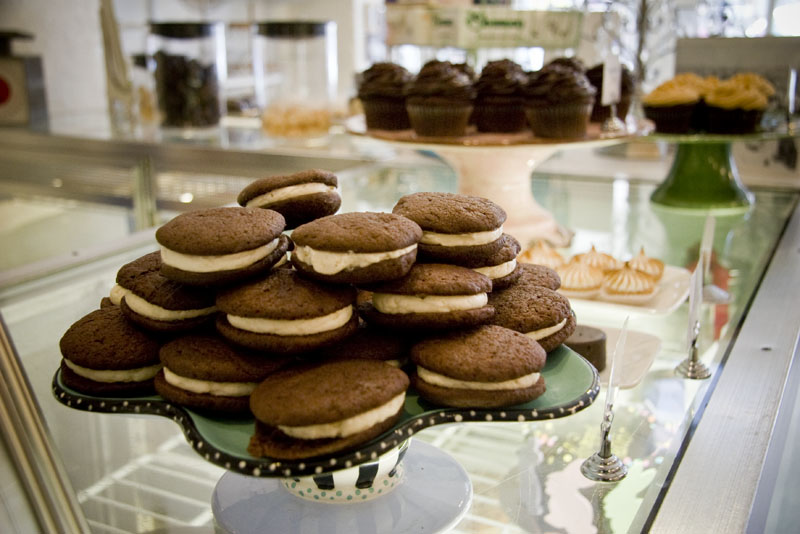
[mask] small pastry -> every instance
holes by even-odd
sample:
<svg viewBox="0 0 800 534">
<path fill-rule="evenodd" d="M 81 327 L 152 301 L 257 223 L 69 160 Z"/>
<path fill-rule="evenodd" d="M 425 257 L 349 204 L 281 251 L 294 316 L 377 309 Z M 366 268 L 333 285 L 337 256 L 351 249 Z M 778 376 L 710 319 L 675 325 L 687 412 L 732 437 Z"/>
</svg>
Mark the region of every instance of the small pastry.
<svg viewBox="0 0 800 534">
<path fill-rule="evenodd" d="M 644 252 L 644 247 L 641 247 L 640 252 L 628 261 L 628 264 L 636 270 L 644 273 L 652 277 L 657 283 L 661 278 L 664 271 L 664 262 L 658 259 L 646 256 Z"/>
<path fill-rule="evenodd" d="M 601 288 L 601 297 L 605 299 L 623 303 L 636 304 L 641 304 L 646 302 L 654 296 L 657 290 L 657 285 L 652 277 L 635 269 L 626 261 L 624 266 L 620 269 L 606 275 Z"/>
<path fill-rule="evenodd" d="M 546 266 L 554 270 L 566 264 L 566 260 L 553 248 L 545 241 L 540 240 L 535 243 L 534 246 L 522 252 L 518 257 L 519 262 Z"/>
<path fill-rule="evenodd" d="M 622 263 L 609 254 L 597 251 L 594 245 L 592 245 L 591 250 L 585 253 L 575 255 L 573 259 L 580 262 L 599 269 L 605 272 L 617 270 L 622 267 Z"/>
<path fill-rule="evenodd" d="M 559 292 L 570 298 L 582 298 L 587 299 L 592 298 L 598 294 L 602 286 L 604 275 L 603 271 L 598 268 L 576 260 L 573 260 L 568 264 L 555 270 L 561 279 L 561 285 Z"/>
</svg>

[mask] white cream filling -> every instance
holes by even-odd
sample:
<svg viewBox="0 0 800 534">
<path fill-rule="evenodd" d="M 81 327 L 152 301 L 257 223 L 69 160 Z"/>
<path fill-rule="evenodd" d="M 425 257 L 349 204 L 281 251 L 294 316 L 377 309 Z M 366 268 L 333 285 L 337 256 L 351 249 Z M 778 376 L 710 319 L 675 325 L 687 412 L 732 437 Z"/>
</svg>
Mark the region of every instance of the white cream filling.
<svg viewBox="0 0 800 534">
<path fill-rule="evenodd" d="M 272 269 L 274 269 L 279 267 L 287 263 L 288 261 L 288 254 L 289 253 L 285 254 L 273 265 Z"/>
<path fill-rule="evenodd" d="M 336 274 L 340 272 L 368 266 L 385 260 L 399 258 L 415 250 L 418 244 L 414 244 L 404 248 L 383 252 L 359 253 L 352 251 L 342 252 L 322 251 L 306 246 L 298 246 L 292 253 L 297 259 L 310 266 L 318 273 L 329 275 Z"/>
<path fill-rule="evenodd" d="M 353 306 L 349 305 L 330 314 L 324 316 L 307 319 L 286 320 L 276 319 L 245 317 L 228 314 L 227 319 L 231 325 L 242 330 L 257 333 L 284 336 L 311 335 L 336 329 L 345 325 L 351 318 L 353 314 Z"/>
<path fill-rule="evenodd" d="M 499 228 L 491 231 L 456 234 L 448 234 L 424 231 L 420 243 L 434 245 L 454 247 L 459 246 L 472 246 L 486 244 L 493 242 L 502 236 L 504 227 L 500 226 Z"/>
<path fill-rule="evenodd" d="M 279 188 L 255 197 L 246 203 L 246 207 L 261 207 L 293 198 L 307 195 L 323 193 L 338 193 L 338 189 L 334 186 L 329 185 L 317 182 L 312 182 Z"/>
<path fill-rule="evenodd" d="M 130 291 L 118 284 L 115 284 L 110 291 L 109 297 L 112 303 L 119 306 L 123 297 L 127 295 Z"/>
<path fill-rule="evenodd" d="M 372 299 L 373 306 L 381 313 L 390 314 L 425 313 L 445 313 L 454 311 L 476 309 L 485 306 L 488 302 L 488 295 L 484 293 L 469 295 L 444 296 L 438 295 L 403 295 L 379 293 L 374 293 Z"/>
<path fill-rule="evenodd" d="M 277 238 L 265 245 L 253 249 L 231 254 L 219 255 L 190 255 L 177 252 L 161 246 L 161 258 L 163 263 L 184 271 L 203 273 L 239 269 L 251 265 L 264 258 L 276 249 L 279 239 Z"/>
<path fill-rule="evenodd" d="M 217 308 L 214 306 L 200 309 L 178 310 L 169 310 L 153 304 L 140 297 L 132 292 L 129 292 L 124 296 L 125 302 L 130 309 L 138 314 L 153 320 L 166 321 L 176 321 L 196 318 L 209 315 L 215 312 Z"/>
<path fill-rule="evenodd" d="M 483 274 L 491 279 L 501 278 L 511 273 L 516 269 L 517 263 L 516 259 L 512 259 L 511 261 L 500 264 L 499 265 L 483 267 L 472 269 L 482 274 Z"/>
<path fill-rule="evenodd" d="M 78 365 L 68 359 L 64 359 L 65 364 L 73 371 L 80 376 L 98 382 L 108 383 L 121 382 L 142 382 L 153 378 L 162 367 L 160 363 L 150 366 L 124 370 L 101 370 L 86 368 Z"/>
<path fill-rule="evenodd" d="M 163 367 L 164 377 L 167 382 L 175 387 L 195 393 L 202 394 L 209 394 L 217 396 L 236 397 L 249 396 L 258 384 L 255 382 L 225 382 L 209 381 L 190 378 L 182 376 L 176 374 L 166 367 Z"/>
<path fill-rule="evenodd" d="M 531 387 L 540 379 L 540 373 L 533 373 L 509 380 L 498 382 L 485 382 L 465 381 L 451 378 L 418 366 L 417 371 L 418 377 L 425 382 L 442 387 L 457 389 L 486 390 L 507 390 Z"/>
<path fill-rule="evenodd" d="M 405 398 L 405 391 L 384 404 L 368 411 L 337 422 L 304 426 L 290 426 L 278 425 L 279 429 L 289 436 L 301 439 L 316 439 L 342 437 L 346 437 L 363 431 L 395 415 L 402 408 Z"/>
<path fill-rule="evenodd" d="M 525 333 L 525 335 L 535 340 L 539 340 L 549 336 L 559 331 L 565 326 L 567 322 L 567 317 L 553 326 L 549 327 Z"/>
</svg>

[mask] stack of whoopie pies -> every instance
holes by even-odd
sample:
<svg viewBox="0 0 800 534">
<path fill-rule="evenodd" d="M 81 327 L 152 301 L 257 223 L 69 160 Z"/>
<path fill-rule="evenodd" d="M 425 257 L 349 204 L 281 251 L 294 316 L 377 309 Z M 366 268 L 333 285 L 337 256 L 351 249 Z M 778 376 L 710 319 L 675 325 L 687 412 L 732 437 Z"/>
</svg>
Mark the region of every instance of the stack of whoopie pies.
<svg viewBox="0 0 800 534">
<path fill-rule="evenodd" d="M 506 212 L 488 199 L 447 193 L 415 193 L 401 198 L 391 213 L 354 212 L 337 214 L 341 202 L 336 175 L 314 169 L 293 175 L 265 177 L 247 186 L 238 197 L 241 206 L 199 210 L 178 215 L 155 232 L 160 248 L 120 268 L 113 290 L 101 307 L 73 324 L 61 339 L 63 384 L 92 396 L 159 394 L 170 402 L 218 415 L 256 416 L 255 430 L 248 449 L 252 455 L 297 460 L 351 449 L 391 429 L 403 412 L 406 391 L 411 384 L 425 401 L 440 406 L 493 408 L 529 402 L 546 390 L 540 373 L 549 351 L 557 347 L 576 327 L 568 301 L 556 292 L 560 279 L 550 268 L 517 264 L 520 243 L 502 230 Z"/>
</svg>

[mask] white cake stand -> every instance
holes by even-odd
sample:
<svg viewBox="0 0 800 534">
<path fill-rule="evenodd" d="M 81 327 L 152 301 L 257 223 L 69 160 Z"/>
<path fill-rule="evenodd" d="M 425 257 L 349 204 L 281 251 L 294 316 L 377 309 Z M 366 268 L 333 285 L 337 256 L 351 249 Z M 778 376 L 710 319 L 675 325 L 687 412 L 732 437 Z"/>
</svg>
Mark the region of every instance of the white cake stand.
<svg viewBox="0 0 800 534">
<path fill-rule="evenodd" d="M 488 198 L 503 207 L 507 214 L 504 230 L 517 238 L 524 248 L 537 240 L 546 240 L 555 247 L 563 247 L 569 245 L 573 232 L 558 223 L 552 214 L 536 201 L 532 190 L 531 175 L 535 168 L 559 150 L 575 147 L 598 146 L 623 142 L 638 133 L 629 129 L 619 133 L 609 134 L 602 133 L 599 124 L 590 124 L 586 137 L 579 139 L 546 139 L 534 137 L 529 131 L 512 134 L 489 134 L 477 133 L 455 138 L 426 138 L 416 136 L 412 130 L 395 131 L 366 130 L 362 116 L 349 119 L 345 126 L 350 133 L 365 136 L 404 148 L 434 152 L 457 172 L 460 193 Z"/>
<path fill-rule="evenodd" d="M 350 501 L 327 502 L 327 495 L 315 500 L 296 496 L 279 479 L 250 477 L 229 471 L 221 477 L 214 490 L 212 498 L 212 510 L 217 531 L 228 534 L 318 534 L 322 532 L 332 532 L 354 534 L 400 534 L 445 532 L 457 524 L 469 509 L 472 499 L 472 485 L 467 474 L 457 461 L 433 445 L 413 439 L 402 463 L 402 479 L 396 487 L 384 495 L 361 502 L 356 498 Z"/>
</svg>

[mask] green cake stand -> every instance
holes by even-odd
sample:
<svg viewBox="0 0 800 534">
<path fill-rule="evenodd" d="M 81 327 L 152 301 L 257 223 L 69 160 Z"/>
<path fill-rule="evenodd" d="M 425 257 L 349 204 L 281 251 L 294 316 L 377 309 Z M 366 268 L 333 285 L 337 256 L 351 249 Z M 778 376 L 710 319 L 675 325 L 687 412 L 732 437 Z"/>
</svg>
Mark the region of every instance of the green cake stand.
<svg viewBox="0 0 800 534">
<path fill-rule="evenodd" d="M 800 135 L 796 130 L 782 128 L 782 131 L 735 135 L 693 134 L 654 134 L 643 137 L 643 139 L 673 143 L 677 145 L 675 157 L 666 178 L 651 195 L 651 201 L 662 208 L 680 210 L 705 211 L 720 215 L 744 213 L 748 211 L 754 202 L 754 196 L 742 182 L 732 152 L 732 143 L 737 142 L 755 142 L 780 139 Z"/>
</svg>

